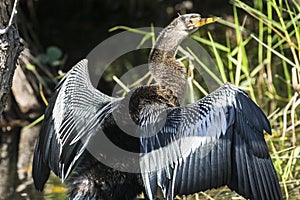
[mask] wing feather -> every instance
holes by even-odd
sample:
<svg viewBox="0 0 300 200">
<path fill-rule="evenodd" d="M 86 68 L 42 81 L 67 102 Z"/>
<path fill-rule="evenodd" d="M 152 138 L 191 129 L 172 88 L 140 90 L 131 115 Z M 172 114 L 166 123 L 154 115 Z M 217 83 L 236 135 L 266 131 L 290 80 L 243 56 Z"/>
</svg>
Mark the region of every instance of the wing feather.
<svg viewBox="0 0 300 200">
<path fill-rule="evenodd" d="M 242 91 L 230 84 L 226 84 L 217 90 L 204 98 L 193 104 L 181 107 L 156 109 L 146 108 L 151 110 L 147 116 L 142 116 L 141 128 L 140 130 L 143 136 L 140 140 L 141 144 L 141 158 L 140 165 L 147 195 L 150 199 L 154 198 L 157 186 L 161 187 L 166 199 L 171 199 L 176 195 L 190 194 L 208 189 L 215 188 L 223 185 L 227 185 L 244 197 L 252 199 L 282 199 L 277 176 L 269 154 L 267 145 L 264 139 L 263 131 L 272 132 L 267 118 L 258 106 Z M 160 128 L 157 124 L 161 124 L 162 113 L 166 114 L 165 125 Z"/>
<path fill-rule="evenodd" d="M 63 78 L 56 87 L 54 95 L 50 99 L 48 107 L 46 108 L 44 120 L 37 142 L 34 154 L 33 167 L 33 177 L 36 188 L 42 190 L 49 176 L 50 169 L 63 180 L 67 177 L 72 170 L 74 165 L 78 161 L 84 150 L 84 144 L 81 142 L 74 142 L 87 135 L 93 134 L 93 131 L 83 131 L 98 120 L 95 116 L 95 114 L 101 112 L 101 108 L 113 100 L 112 98 L 100 92 L 93 87 L 89 79 L 88 66 L 88 61 L 84 59 L 74 66 Z"/>
</svg>

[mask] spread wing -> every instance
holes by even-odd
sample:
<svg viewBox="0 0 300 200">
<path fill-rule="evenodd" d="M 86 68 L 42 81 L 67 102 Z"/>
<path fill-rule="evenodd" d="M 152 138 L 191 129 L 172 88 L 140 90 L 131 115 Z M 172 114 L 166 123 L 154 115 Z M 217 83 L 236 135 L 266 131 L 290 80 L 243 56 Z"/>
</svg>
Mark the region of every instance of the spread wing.
<svg viewBox="0 0 300 200">
<path fill-rule="evenodd" d="M 140 164 L 143 180 L 148 198 L 153 199 L 159 186 L 167 199 L 171 199 L 176 195 L 190 194 L 225 185 L 246 198 L 255 199 L 282 199 L 280 188 L 277 176 L 269 154 L 267 145 L 264 139 L 263 131 L 271 132 L 269 122 L 261 110 L 244 92 L 229 84 L 226 84 L 217 90 L 194 104 L 176 108 L 152 109 L 148 115 L 143 116 L 140 123 L 141 129 L 141 157 Z"/>
<path fill-rule="evenodd" d="M 42 190 L 49 176 L 50 169 L 63 180 L 67 177 L 84 151 L 85 143 L 78 140 L 84 137 L 90 137 L 95 129 L 89 128 L 99 120 L 95 116 L 95 114 L 100 112 L 102 108 L 112 100 L 112 98 L 100 92 L 93 87 L 90 81 L 88 71 L 88 62 L 85 58 L 72 68 L 59 83 L 54 94 L 50 100 L 46 110 L 43 124 L 37 142 L 34 154 L 33 167 L 33 177 L 36 188 Z"/>
</svg>

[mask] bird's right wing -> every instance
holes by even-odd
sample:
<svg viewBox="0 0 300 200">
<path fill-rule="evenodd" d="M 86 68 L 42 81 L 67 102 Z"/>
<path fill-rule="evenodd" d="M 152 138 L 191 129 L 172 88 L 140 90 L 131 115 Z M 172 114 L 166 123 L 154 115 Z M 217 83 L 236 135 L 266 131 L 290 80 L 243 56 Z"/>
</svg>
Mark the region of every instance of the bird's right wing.
<svg viewBox="0 0 300 200">
<path fill-rule="evenodd" d="M 269 122 L 259 107 L 242 91 L 230 84 L 226 84 L 214 92 L 193 104 L 176 108 L 152 109 L 141 119 L 141 152 L 140 164 L 143 180 L 148 198 L 153 199 L 159 186 L 167 199 L 172 199 L 176 195 L 190 194 L 226 185 L 245 197 L 252 199 L 264 199 L 273 200 L 282 198 L 277 176 L 269 154 L 267 145 L 264 139 L 263 129 L 271 133 Z"/>
<path fill-rule="evenodd" d="M 42 190 L 49 176 L 50 169 L 63 180 L 68 177 L 74 166 L 79 159 L 83 152 L 85 143 L 79 140 L 84 137 L 90 137 L 93 133 L 93 128 L 90 127 L 98 123 L 99 119 L 95 118 L 96 114 L 99 113 L 104 106 L 113 100 L 112 98 L 102 93 L 93 87 L 90 81 L 88 70 L 88 61 L 84 59 L 74 66 L 62 79 L 57 86 L 54 94 L 50 100 L 45 112 L 45 115 L 42 127 L 37 142 L 34 154 L 33 167 L 33 177 L 36 188 Z M 87 131 L 89 129 L 92 131 Z"/>
</svg>

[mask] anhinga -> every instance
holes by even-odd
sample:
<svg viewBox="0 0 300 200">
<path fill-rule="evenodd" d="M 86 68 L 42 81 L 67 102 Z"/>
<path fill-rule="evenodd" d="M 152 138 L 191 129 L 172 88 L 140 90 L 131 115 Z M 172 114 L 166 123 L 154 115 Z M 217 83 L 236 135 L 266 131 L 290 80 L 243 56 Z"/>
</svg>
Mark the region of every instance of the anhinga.
<svg viewBox="0 0 300 200">
<path fill-rule="evenodd" d="M 42 190 L 51 170 L 64 181 L 66 181 L 68 188 L 68 198 L 73 199 L 101 199 L 105 200 L 128 199 L 134 199 L 138 193 L 144 192 L 149 199 L 154 199 L 158 188 L 163 192 L 164 198 L 173 199 L 175 195 L 191 194 L 208 189 L 215 188 L 225 185 L 246 198 L 253 199 L 267 199 L 271 200 L 282 199 L 279 183 L 264 137 L 264 131 L 271 133 L 269 121 L 261 110 L 243 91 L 228 83 L 196 102 L 188 105 L 180 106 L 186 83 L 186 73 L 184 65 L 175 59 L 176 51 L 183 39 L 203 25 L 215 21 L 214 18 L 203 19 L 197 14 L 188 14 L 180 16 L 171 22 L 160 34 L 150 54 L 149 61 L 149 69 L 157 83 L 149 86 L 142 86 L 130 92 L 123 98 L 116 98 L 110 97 L 96 90 L 91 84 L 88 73 L 87 60 L 82 60 L 68 72 L 58 85 L 45 112 L 45 117 L 41 131 L 36 144 L 33 163 L 33 177 L 36 188 Z M 85 147 L 96 134 L 105 134 L 113 143 L 126 150 L 139 153 L 139 165 L 142 173 L 129 173 L 116 170 L 103 164 L 92 156 Z M 112 113 L 116 111 L 118 117 L 122 118 L 122 108 L 128 104 L 130 117 L 139 128 L 136 134 L 140 134 L 140 138 L 126 135 L 118 125 Z"/>
</svg>

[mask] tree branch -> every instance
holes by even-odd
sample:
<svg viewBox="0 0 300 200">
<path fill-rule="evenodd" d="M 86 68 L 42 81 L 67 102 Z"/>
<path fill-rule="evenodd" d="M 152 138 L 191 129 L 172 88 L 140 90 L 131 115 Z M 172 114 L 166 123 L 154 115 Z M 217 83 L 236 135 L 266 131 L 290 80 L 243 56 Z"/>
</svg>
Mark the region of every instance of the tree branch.
<svg viewBox="0 0 300 200">
<path fill-rule="evenodd" d="M 12 85 L 12 80 L 16 66 L 17 60 L 21 51 L 22 51 L 22 47 L 20 43 L 20 39 L 19 34 L 16 28 L 13 23 L 13 19 L 16 13 L 16 9 L 18 1 L 19 0 L 15 0 L 12 7 L 12 0 L 2 0 L 0 3 L 0 26 L 4 27 L 6 28 L 0 29 L 0 117 L 2 113 L 7 102 L 7 97 Z M 5 27 L 5 23 L 7 26 Z"/>
<path fill-rule="evenodd" d="M 7 33 L 8 29 L 11 27 L 14 17 L 17 13 L 16 7 L 17 7 L 18 0 L 15 0 L 14 3 L 10 18 L 8 24 L 5 28 L 0 28 L 0 34 L 4 34 Z"/>
</svg>

